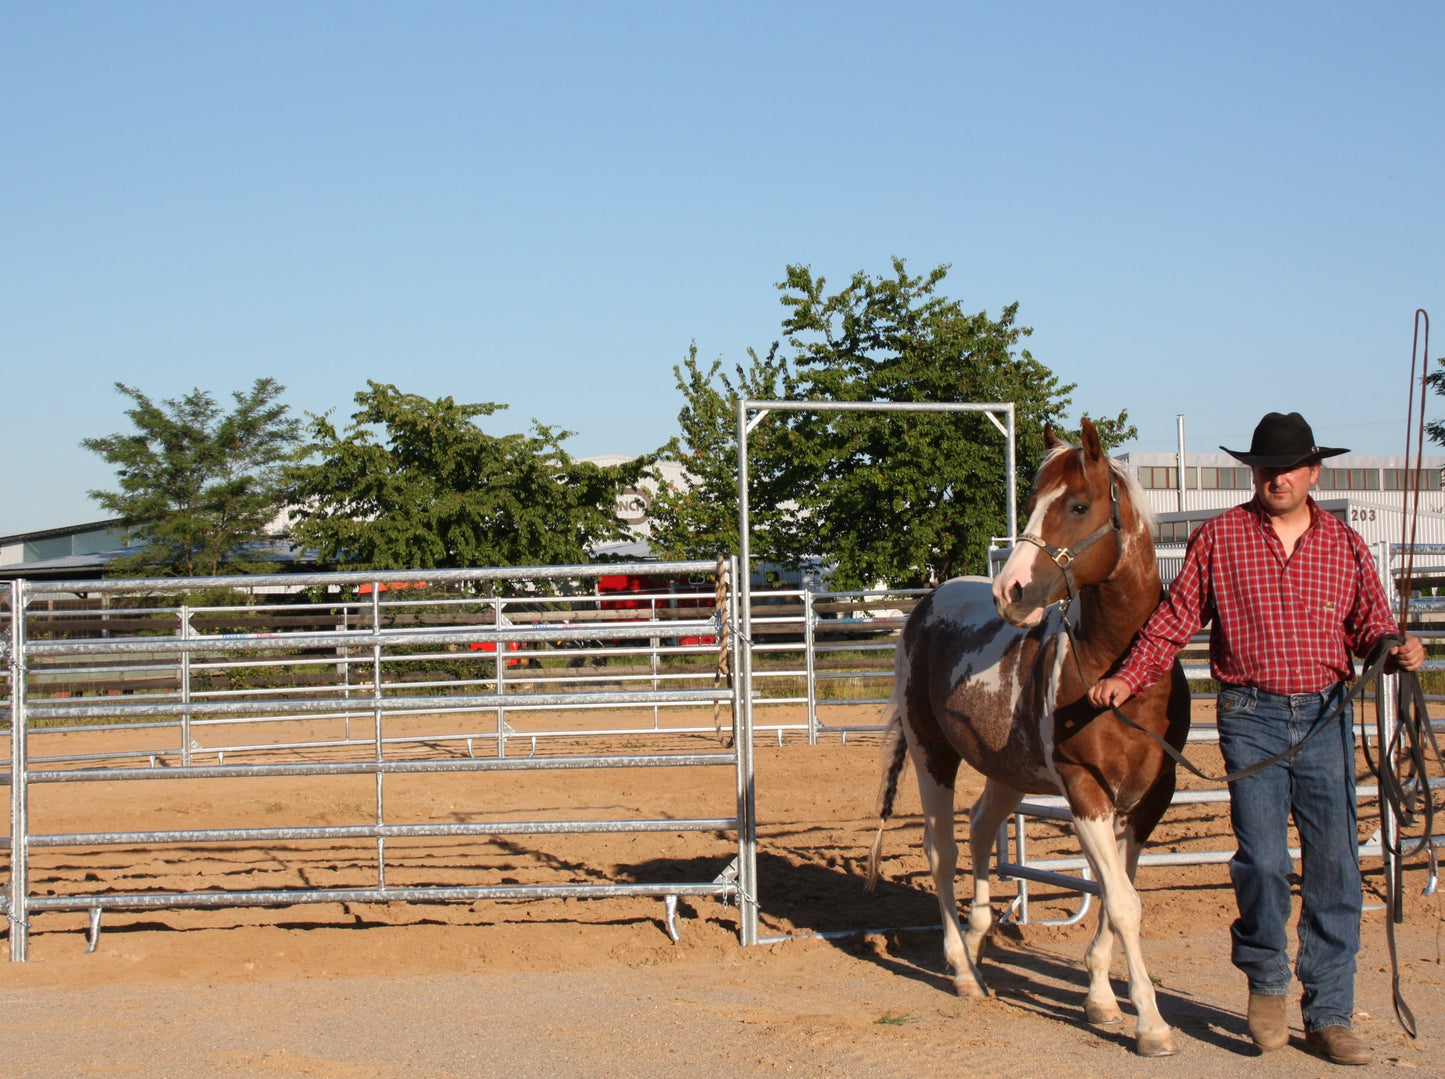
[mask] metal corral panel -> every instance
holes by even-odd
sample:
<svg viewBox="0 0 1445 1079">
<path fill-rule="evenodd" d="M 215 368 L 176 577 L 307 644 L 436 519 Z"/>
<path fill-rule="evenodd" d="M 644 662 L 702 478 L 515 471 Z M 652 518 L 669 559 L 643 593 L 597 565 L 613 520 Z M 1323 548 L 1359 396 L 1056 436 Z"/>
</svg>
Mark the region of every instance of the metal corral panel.
<svg viewBox="0 0 1445 1079">
<path fill-rule="evenodd" d="M 1156 556 L 1162 584 L 1168 585 L 1177 575 L 1182 565 L 1185 547 L 1181 544 L 1156 544 Z"/>
</svg>

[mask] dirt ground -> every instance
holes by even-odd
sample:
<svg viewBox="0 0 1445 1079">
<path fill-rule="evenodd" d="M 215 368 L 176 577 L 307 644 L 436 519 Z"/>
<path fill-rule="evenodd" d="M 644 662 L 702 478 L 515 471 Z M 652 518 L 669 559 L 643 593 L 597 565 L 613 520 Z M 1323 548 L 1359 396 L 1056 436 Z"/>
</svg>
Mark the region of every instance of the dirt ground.
<svg viewBox="0 0 1445 1079">
<path fill-rule="evenodd" d="M 737 1075 L 944 1074 L 1117 1076 L 1324 1075 L 1336 1069 L 1303 1053 L 1297 1011 L 1293 1047 L 1259 1058 L 1245 1034 L 1243 985 L 1227 959 L 1233 901 L 1225 865 L 1140 869 L 1146 953 L 1163 1012 L 1178 1030 L 1179 1056 L 1147 1062 L 1131 1053 L 1132 1009 L 1121 1031 L 1084 1024 L 1082 954 L 1094 925 L 1044 926 L 1077 910 L 1078 897 L 1033 886 L 1029 923 L 999 929 L 984 958 L 994 997 L 977 1002 L 954 997 L 940 951 L 938 923 L 911 777 L 885 844 L 885 884 L 868 894 L 861 873 L 875 827 L 878 739 L 864 736 L 809 746 L 794 736 L 780 746 L 769 736 L 756 747 L 762 945 L 739 947 L 736 909 L 706 898 L 681 900 L 678 943 L 668 937 L 660 898 L 493 900 L 468 904 L 312 905 L 207 911 L 105 912 L 94 953 L 88 954 L 85 913 L 34 913 L 26 963 L 0 962 L 0 1076 L 662 1076 L 700 1069 Z M 387 821 L 731 816 L 735 789 L 730 768 L 387 776 Z M 662 832 L 395 841 L 387 845 L 387 885 L 707 880 L 726 867 L 736 847 L 725 834 Z M 374 778 L 370 777 L 34 785 L 30 796 L 35 832 L 369 822 L 375 814 Z M 39 849 L 32 852 L 31 895 L 215 888 L 256 889 L 374 884 L 375 844 L 338 842 Z M 1355 1027 L 1376 1046 L 1375 1063 L 1352 1074 L 1445 1074 L 1445 974 L 1440 897 L 1422 897 L 1423 857 L 1407 867 L 1406 922 L 1397 927 L 1403 991 L 1422 1033 L 1411 1042 L 1393 1020 L 1379 860 L 1370 858 Z M 1222 806 L 1175 804 L 1151 849 L 1230 849 Z M 1060 826 L 1039 822 L 1029 833 L 1032 853 L 1077 849 Z M 68 736 L 56 754 L 87 751 L 84 736 Z M 1218 770 L 1218 754 L 1201 745 L 1190 756 Z M 994 886 L 999 913 L 1016 893 L 1008 883 Z M 961 808 L 977 787 L 961 777 Z M 1362 809 L 1362 836 L 1377 826 Z"/>
</svg>

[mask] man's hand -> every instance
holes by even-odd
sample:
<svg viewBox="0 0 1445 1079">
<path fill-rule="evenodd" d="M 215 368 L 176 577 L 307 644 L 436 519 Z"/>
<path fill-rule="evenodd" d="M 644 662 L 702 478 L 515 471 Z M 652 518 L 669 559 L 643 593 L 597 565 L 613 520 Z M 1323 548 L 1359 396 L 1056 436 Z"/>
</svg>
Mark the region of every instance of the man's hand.
<svg viewBox="0 0 1445 1079">
<path fill-rule="evenodd" d="M 1120 678 L 1111 677 L 1099 680 L 1088 692 L 1088 697 L 1091 703 L 1099 708 L 1118 707 L 1127 701 L 1133 694 L 1127 682 Z"/>
<path fill-rule="evenodd" d="M 1425 656 L 1423 645 L 1419 638 L 1412 635 L 1406 635 L 1404 643 L 1393 647 L 1390 651 L 1390 660 L 1386 666 L 1387 671 L 1394 670 L 1415 671 L 1420 669 L 1424 662 Z"/>
</svg>

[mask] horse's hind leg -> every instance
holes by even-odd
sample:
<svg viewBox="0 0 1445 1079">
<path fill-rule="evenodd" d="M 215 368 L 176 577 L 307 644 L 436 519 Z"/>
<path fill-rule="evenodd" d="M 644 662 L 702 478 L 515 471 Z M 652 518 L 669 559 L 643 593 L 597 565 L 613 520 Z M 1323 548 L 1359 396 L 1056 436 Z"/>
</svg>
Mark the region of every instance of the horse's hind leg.
<svg viewBox="0 0 1445 1079">
<path fill-rule="evenodd" d="M 979 962 L 984 941 L 993 921 L 990 903 L 990 867 L 999 829 L 1023 798 L 1022 793 L 990 778 L 969 814 L 970 849 L 974 887 L 969 916 L 969 927 L 965 942 L 968 953 L 975 965 Z"/>
<path fill-rule="evenodd" d="M 955 878 L 958 856 L 958 846 L 954 831 L 954 790 L 951 778 L 947 786 L 935 777 L 924 762 L 915 759 L 922 811 L 925 821 L 925 847 L 943 922 L 945 958 L 952 972 L 956 992 L 962 996 L 986 996 L 987 992 L 980 974 L 964 943 L 955 894 Z"/>
</svg>

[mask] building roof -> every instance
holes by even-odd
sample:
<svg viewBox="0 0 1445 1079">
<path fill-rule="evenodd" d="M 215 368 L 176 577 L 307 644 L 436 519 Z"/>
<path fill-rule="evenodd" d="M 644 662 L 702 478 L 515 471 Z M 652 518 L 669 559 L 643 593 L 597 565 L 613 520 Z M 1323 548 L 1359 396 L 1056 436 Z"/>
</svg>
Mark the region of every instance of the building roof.
<svg viewBox="0 0 1445 1079">
<path fill-rule="evenodd" d="M 125 525 L 125 518 L 110 518 L 92 522 L 51 528 L 0 536 L 0 546 L 25 543 L 71 535 L 121 528 Z"/>
</svg>

